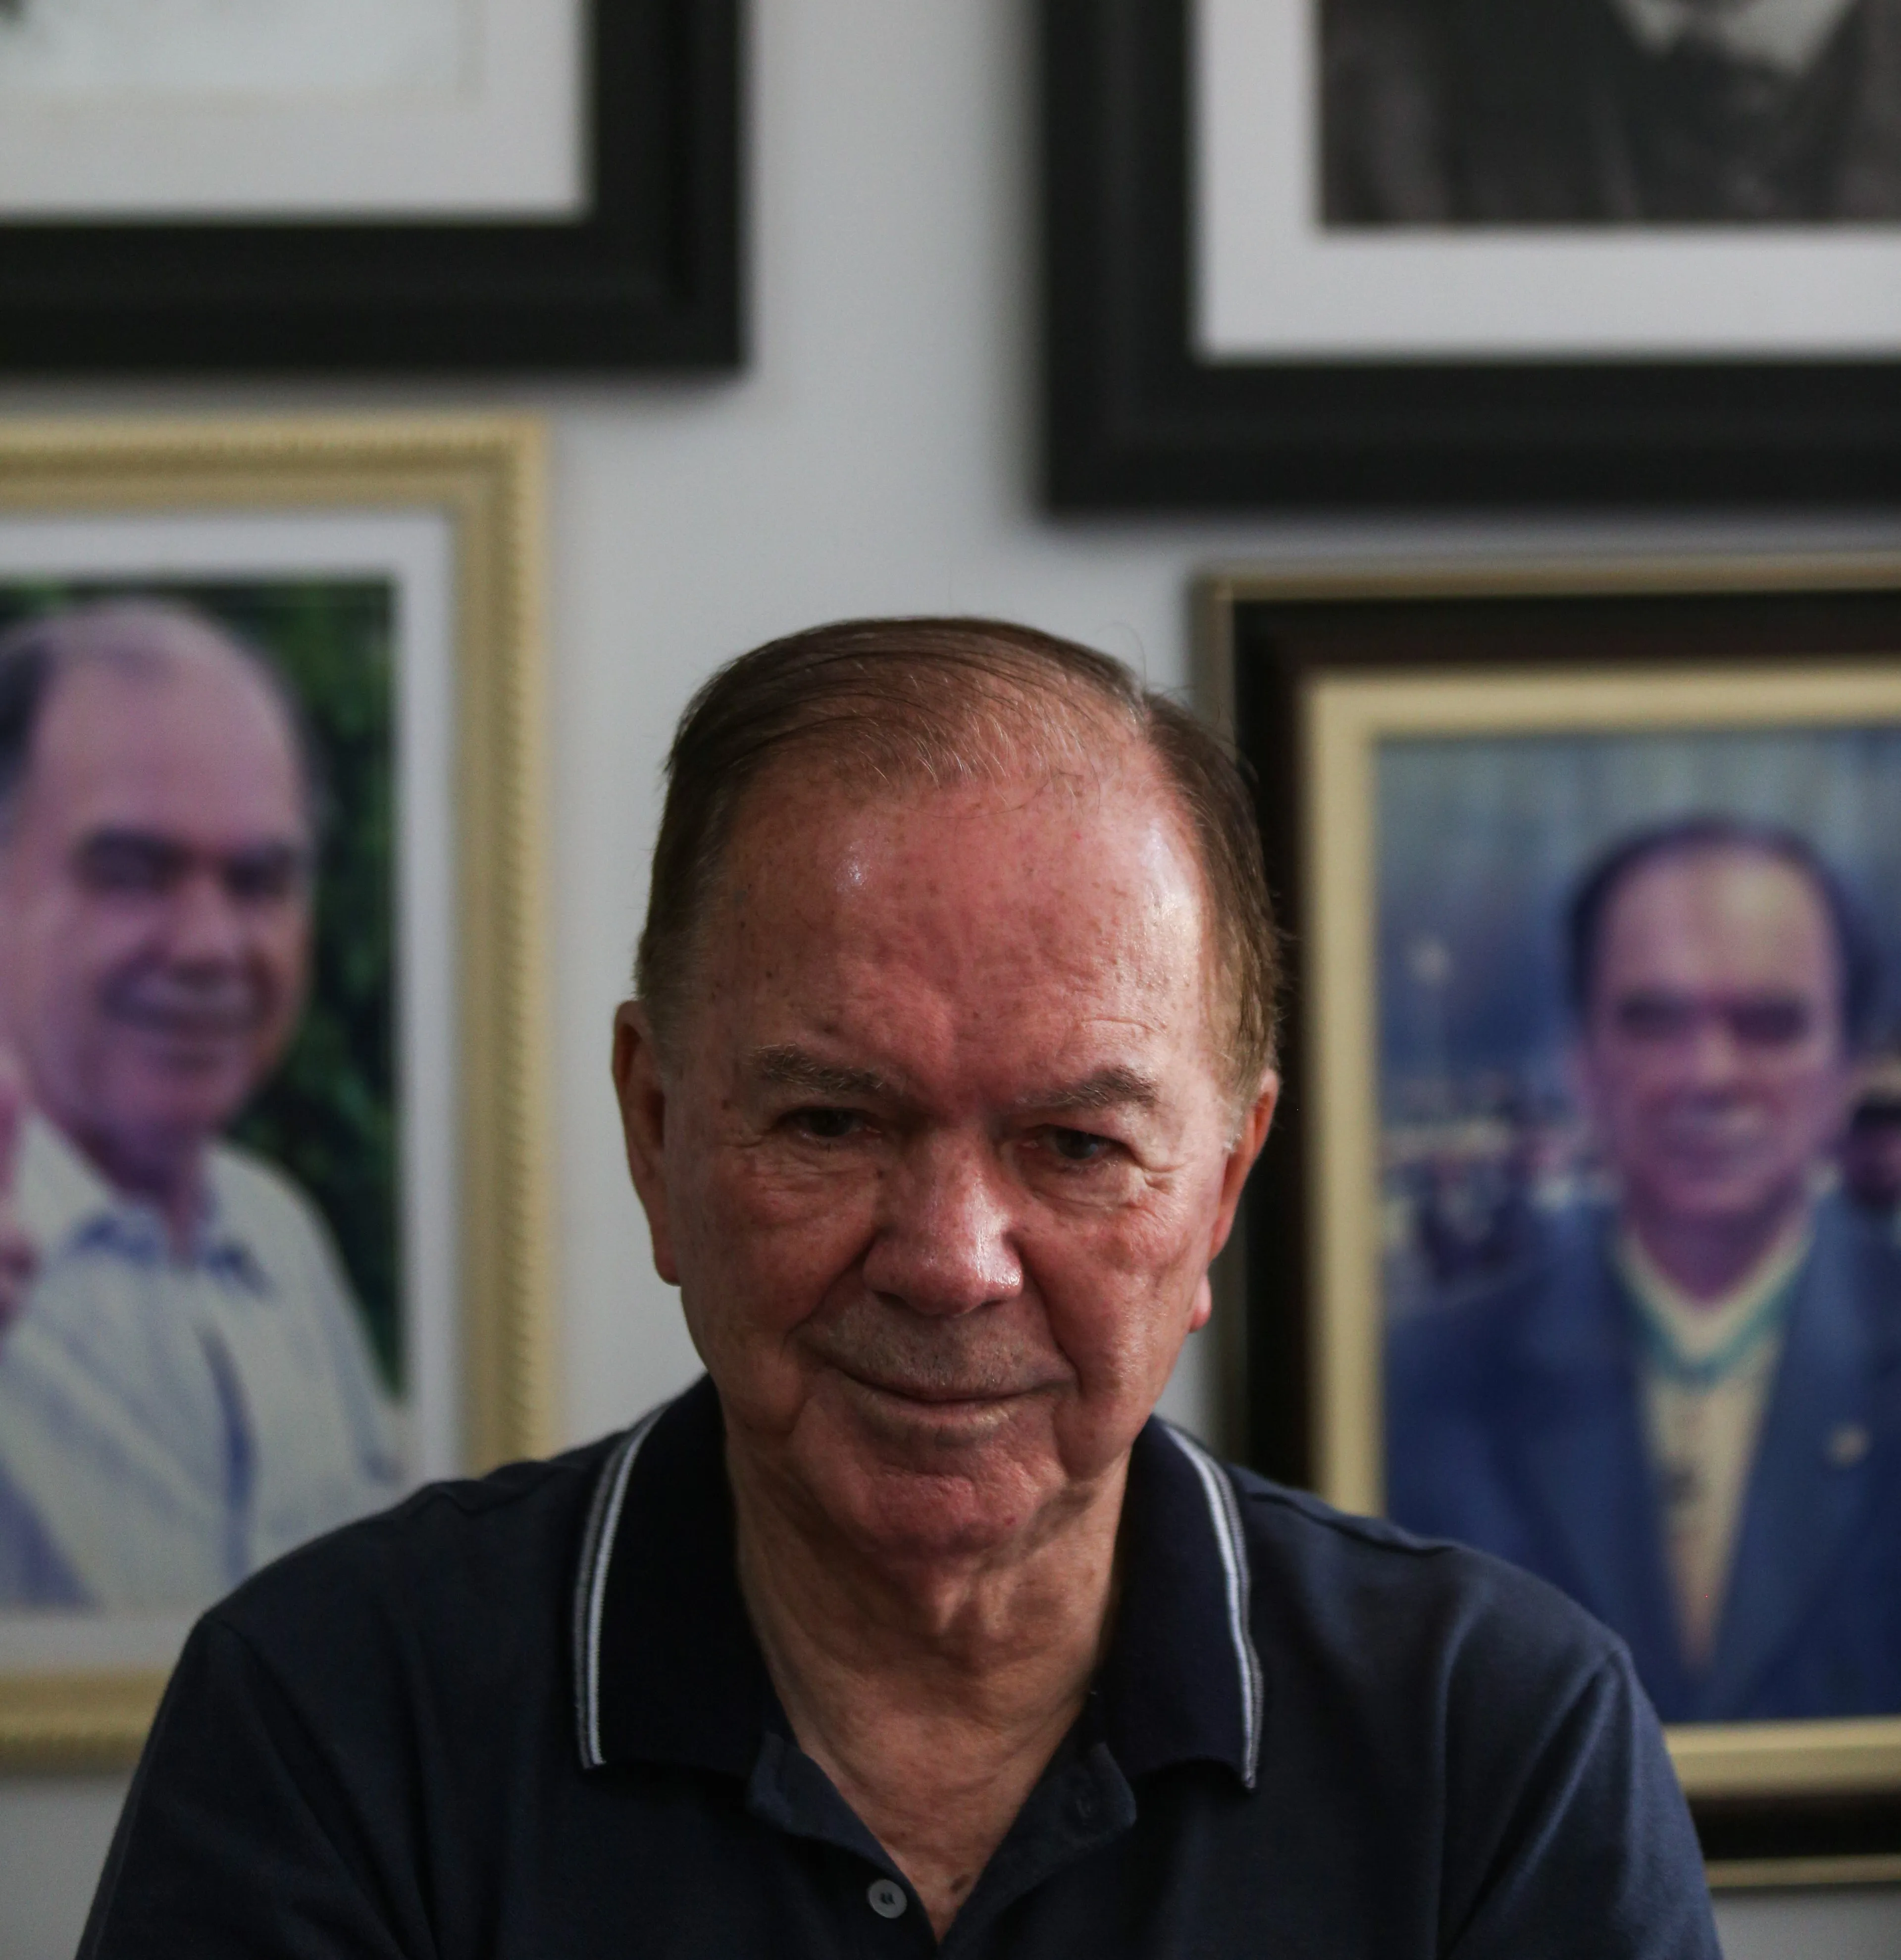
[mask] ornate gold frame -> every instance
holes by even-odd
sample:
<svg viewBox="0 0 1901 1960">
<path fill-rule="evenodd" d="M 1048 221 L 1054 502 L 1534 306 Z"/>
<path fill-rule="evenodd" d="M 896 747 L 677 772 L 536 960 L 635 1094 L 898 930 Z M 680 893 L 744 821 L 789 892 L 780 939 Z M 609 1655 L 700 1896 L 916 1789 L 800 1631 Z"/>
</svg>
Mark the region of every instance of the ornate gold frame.
<svg viewBox="0 0 1901 1960">
<path fill-rule="evenodd" d="M 470 1471 L 546 1449 L 553 1435 L 552 1183 L 545 956 L 546 771 L 542 635 L 543 444 L 539 425 L 524 417 L 466 416 L 46 422 L 0 428 L 0 516 L 317 510 L 431 510 L 446 515 L 454 536 L 457 725 L 454 823 L 460 947 L 458 1253 L 462 1316 L 463 1431 Z M 108 1765 L 135 1755 L 164 1685 L 162 1672 L 99 1672 L 0 1676 L 0 1765 L 14 1768 Z"/>
<path fill-rule="evenodd" d="M 1312 1253 L 1307 1309 L 1312 1335 L 1307 1388 L 1314 1486 L 1343 1510 L 1376 1513 L 1383 1503 L 1381 1385 L 1375 1193 L 1377 1131 L 1372 749 L 1381 736 L 1901 720 L 1901 645 L 1893 660 L 1706 664 L 1696 671 L 1530 665 L 1522 674 L 1443 665 L 1312 674 L 1301 682 L 1297 740 L 1307 920 L 1298 956 L 1304 1003 L 1306 1228 Z M 1207 711 L 1231 732 L 1236 727 L 1235 609 L 1250 603 L 1901 591 L 1901 553 L 1760 559 L 1686 558 L 1470 568 L 1388 566 L 1357 575 L 1214 572 L 1196 587 L 1197 692 Z M 1716 1802 L 1787 1796 L 1852 1799 L 1901 1789 L 1901 1717 L 1671 1728 L 1666 1738 L 1686 1796 Z M 1737 1888 L 1901 1880 L 1901 1853 L 1712 1860 L 1712 1885 Z"/>
</svg>

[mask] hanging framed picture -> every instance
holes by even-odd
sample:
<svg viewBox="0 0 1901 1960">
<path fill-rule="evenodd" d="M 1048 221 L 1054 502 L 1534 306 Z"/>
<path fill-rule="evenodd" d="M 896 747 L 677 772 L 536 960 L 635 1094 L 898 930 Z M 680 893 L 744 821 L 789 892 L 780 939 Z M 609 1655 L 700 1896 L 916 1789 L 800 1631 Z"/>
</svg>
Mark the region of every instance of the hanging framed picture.
<svg viewBox="0 0 1901 1960">
<path fill-rule="evenodd" d="M 1254 1457 L 1339 1503 L 1507 1557 L 1565 1590 L 1624 1637 L 1661 1715 L 1718 1882 L 1782 1883 L 1901 1873 L 1901 559 L 1826 563 L 1680 564 L 1319 581 L 1221 577 L 1202 591 L 1213 675 L 1257 778 L 1272 887 L 1298 950 L 1283 1118 L 1248 1200 L 1244 1265 Z"/>
<path fill-rule="evenodd" d="M 511 371 L 732 367 L 740 358 L 739 0 L 253 0 L 241 10 L 207 0 L 8 0 L 0 8 L 0 372 Z"/>
<path fill-rule="evenodd" d="M 544 1449 L 549 1439 L 549 1142 L 544 1047 L 538 430 L 518 419 L 16 425 L 0 433 L 0 1764 L 72 1764 L 130 1759 L 190 1620 L 223 1592 L 278 1554 L 416 1485 Z"/>
<path fill-rule="evenodd" d="M 1895 0 L 1769 0 L 1744 9 L 1664 0 L 1556 0 L 1530 9 L 1504 0 L 1043 0 L 1047 491 L 1058 508 L 1804 504 L 1885 500 L 1901 482 L 1901 54 Z"/>
</svg>

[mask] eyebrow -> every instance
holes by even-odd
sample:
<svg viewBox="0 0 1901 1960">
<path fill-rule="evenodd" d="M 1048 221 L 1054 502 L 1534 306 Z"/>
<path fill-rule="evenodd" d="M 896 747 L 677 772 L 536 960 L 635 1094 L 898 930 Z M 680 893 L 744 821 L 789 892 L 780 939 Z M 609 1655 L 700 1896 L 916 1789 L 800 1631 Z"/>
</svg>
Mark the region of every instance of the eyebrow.
<svg viewBox="0 0 1901 1960">
<path fill-rule="evenodd" d="M 829 1101 L 891 1100 L 902 1096 L 897 1084 L 876 1071 L 824 1062 L 795 1045 L 782 1045 L 760 1049 L 752 1057 L 749 1072 L 763 1084 Z M 1059 1114 L 1094 1113 L 1118 1108 L 1154 1109 L 1162 1101 L 1160 1087 L 1153 1080 L 1126 1066 L 1111 1064 L 1096 1071 L 1075 1082 L 1038 1090 L 1017 1099 L 1017 1108 Z"/>
<path fill-rule="evenodd" d="M 894 1083 L 876 1071 L 826 1063 L 794 1045 L 780 1045 L 759 1049 L 752 1056 L 747 1072 L 765 1085 L 790 1090 L 824 1100 L 888 1099 L 897 1093 Z"/>
<path fill-rule="evenodd" d="M 1132 1106 L 1150 1110 L 1157 1106 L 1162 1099 L 1160 1087 L 1153 1080 L 1128 1067 L 1111 1064 L 1098 1070 L 1078 1081 L 1020 1099 L 1020 1107 L 1063 1112 L 1085 1113 Z"/>
<path fill-rule="evenodd" d="M 315 855 L 310 846 L 301 838 L 262 835 L 226 851 L 203 851 L 171 834 L 127 826 L 107 825 L 84 834 L 73 848 L 77 858 L 115 851 L 139 854 L 182 866 L 208 859 L 218 866 L 252 865 L 262 861 L 285 864 L 298 868 L 307 868 Z"/>
</svg>

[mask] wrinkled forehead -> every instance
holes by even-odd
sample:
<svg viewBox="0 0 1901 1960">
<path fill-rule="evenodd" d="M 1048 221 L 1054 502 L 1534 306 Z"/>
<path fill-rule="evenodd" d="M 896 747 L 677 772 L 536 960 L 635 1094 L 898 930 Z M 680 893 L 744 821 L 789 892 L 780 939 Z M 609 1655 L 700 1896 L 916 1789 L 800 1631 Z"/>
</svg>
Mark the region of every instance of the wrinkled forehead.
<svg viewBox="0 0 1901 1960">
<path fill-rule="evenodd" d="M 759 858 L 785 851 L 797 858 L 809 838 L 906 828 L 920 812 L 947 825 L 964 820 L 1034 816 L 1019 845 L 1022 860 L 1059 859 L 1083 831 L 1097 836 L 1128 872 L 1166 875 L 1185 867 L 1199 892 L 1204 880 L 1192 824 L 1178 793 L 1147 746 L 1131 735 L 1113 740 L 1094 728 L 1073 745 L 1040 739 L 1012 748 L 1006 733 L 993 745 L 964 746 L 949 765 L 943 756 L 871 751 L 861 745 L 794 744 L 767 765 L 748 786 L 729 817 L 721 855 L 721 884 L 729 889 Z"/>
<path fill-rule="evenodd" d="M 1046 768 L 948 783 L 801 769 L 795 758 L 781 759 L 750 788 L 729 838 L 708 911 L 714 921 L 775 909 L 852 928 L 861 943 L 877 944 L 887 924 L 893 934 L 925 934 L 950 951 L 966 935 L 973 950 L 1017 938 L 1053 950 L 1065 943 L 1078 965 L 1119 963 L 1154 983 L 1173 982 L 1186 958 L 1191 985 L 1205 979 L 1208 964 L 1206 898 L 1193 840 L 1178 800 L 1145 752 L 1133 749 L 1087 772 Z M 754 945 L 759 957 L 771 961 L 772 946 Z"/>
</svg>

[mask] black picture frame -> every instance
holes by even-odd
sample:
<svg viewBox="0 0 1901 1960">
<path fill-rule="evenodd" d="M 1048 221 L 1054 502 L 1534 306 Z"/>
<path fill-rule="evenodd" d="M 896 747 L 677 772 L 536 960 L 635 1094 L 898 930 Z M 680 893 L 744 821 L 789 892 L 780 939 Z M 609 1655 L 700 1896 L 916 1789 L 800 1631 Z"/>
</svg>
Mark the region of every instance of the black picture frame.
<svg viewBox="0 0 1901 1960">
<path fill-rule="evenodd" d="M 732 368 L 743 359 L 740 185 L 740 0 L 592 0 L 585 18 L 587 208 L 573 221 L 171 222 L 10 221 L 0 224 L 0 374 L 37 374 L 582 371 Z"/>
<path fill-rule="evenodd" d="M 1045 377 L 1044 490 L 1055 510 L 1571 507 L 1809 506 L 1883 501 L 1901 491 L 1901 361 L 1864 359 L 1368 360 L 1202 362 L 1190 348 L 1189 0 L 1040 0 Z"/>
<path fill-rule="evenodd" d="M 1901 670 L 1901 557 L 1830 561 L 1653 562 L 1316 578 L 1223 571 L 1199 581 L 1196 593 L 1203 691 L 1228 721 L 1255 788 L 1269 889 L 1290 949 L 1290 978 L 1282 1044 L 1282 1096 L 1275 1124 L 1244 1198 L 1239 1292 L 1245 1318 L 1245 1459 L 1268 1476 L 1304 1488 L 1321 1485 L 1321 1177 L 1315 1152 L 1316 1117 L 1328 1086 L 1314 1079 L 1315 1005 L 1306 982 L 1315 910 L 1311 881 L 1322 859 L 1308 789 L 1313 765 L 1307 697 L 1315 681 L 1332 677 L 1575 676 L 1587 671 L 1744 675 L 1779 667 Z M 1692 1810 L 1714 1883 L 1748 1886 L 1901 1879 L 1901 1777 L 1862 1778 L 1855 1788 L 1805 1789 L 1765 1772 L 1713 1796 L 1692 1792 Z"/>
</svg>

